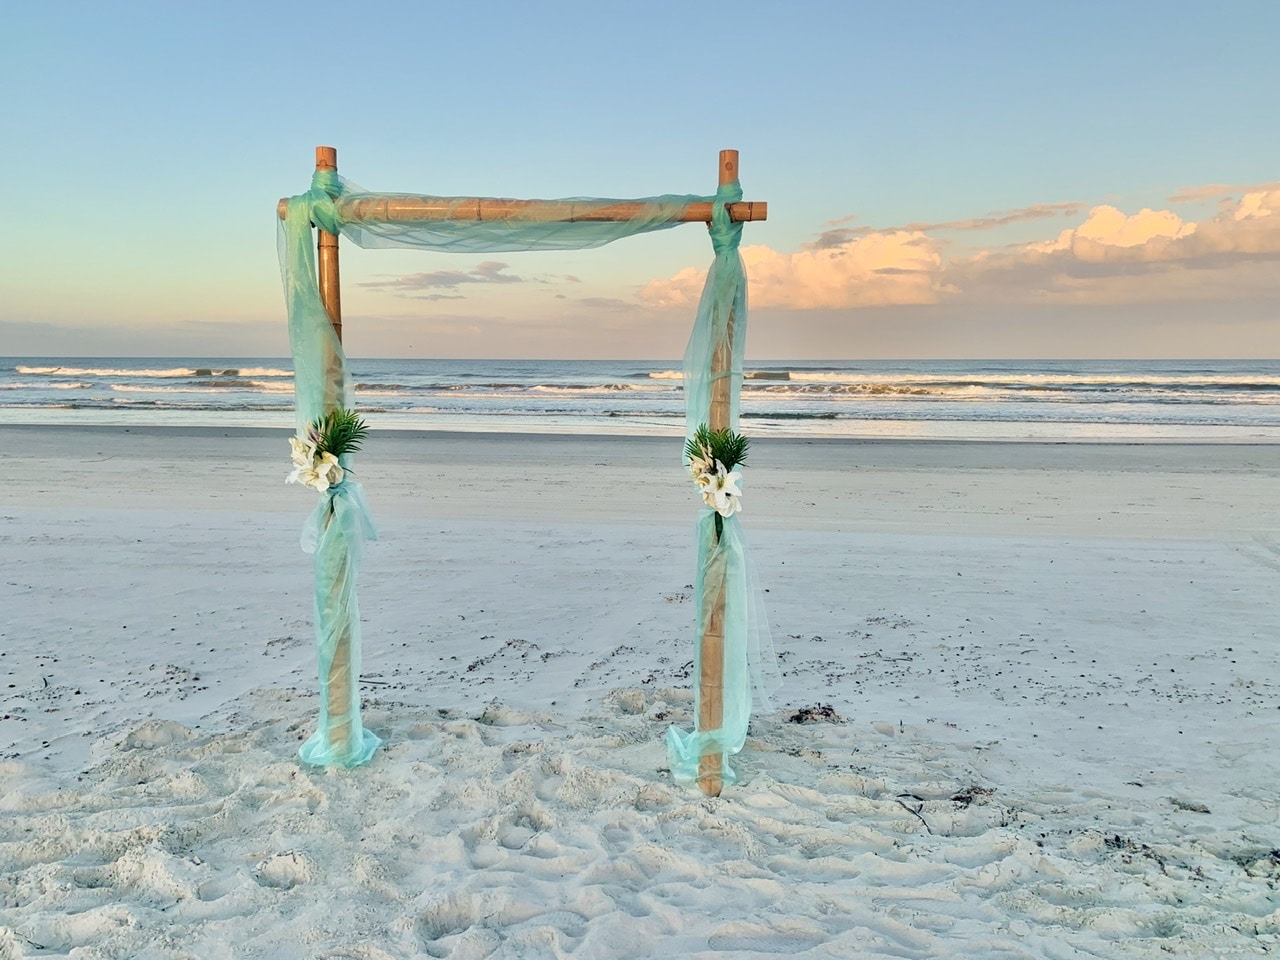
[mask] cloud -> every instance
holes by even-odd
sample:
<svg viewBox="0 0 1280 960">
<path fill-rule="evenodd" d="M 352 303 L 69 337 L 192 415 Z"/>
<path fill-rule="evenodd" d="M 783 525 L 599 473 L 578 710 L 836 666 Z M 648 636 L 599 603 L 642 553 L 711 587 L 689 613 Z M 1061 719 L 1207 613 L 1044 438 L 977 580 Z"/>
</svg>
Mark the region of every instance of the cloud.
<svg viewBox="0 0 1280 960">
<path fill-rule="evenodd" d="M 827 231 L 795 253 L 785 253 L 761 246 L 743 248 L 753 306 L 804 310 L 963 303 L 1124 303 L 1213 298 L 1240 299 L 1276 291 L 1275 269 L 1265 265 L 1280 259 L 1280 188 L 1246 191 L 1210 217 L 1193 223 L 1170 210 L 1143 209 L 1131 214 L 1109 204 L 1094 206 L 1080 225 L 1059 231 L 1054 238 L 1002 247 L 972 248 L 946 258 L 949 245 L 930 235 L 935 230 L 981 230 L 1080 211 L 1079 203 L 1047 203 L 978 218 L 876 230 L 866 228 Z M 691 268 L 644 286 L 640 299 L 653 306 L 683 306 L 697 302 L 705 272 Z"/>
<path fill-rule="evenodd" d="M 1014 248 L 1009 255 L 1015 258 L 1062 254 L 1084 263 L 1177 263 L 1205 267 L 1227 260 L 1268 259 L 1280 258 L 1280 189 L 1246 193 L 1240 201 L 1206 220 L 1186 223 L 1174 212 L 1145 209 L 1129 216 L 1109 204 L 1093 208 L 1085 222 L 1078 227 L 1062 231 L 1055 240 Z"/>
<path fill-rule="evenodd" d="M 1055 240 L 1024 245 L 1018 252 L 1031 254 L 1069 251 L 1076 259 L 1086 262 L 1153 260 L 1164 259 L 1162 252 L 1166 243 L 1194 234 L 1197 224 L 1185 222 L 1171 211 L 1155 211 L 1145 208 L 1136 214 L 1127 215 L 1111 205 L 1100 205 L 1092 209 L 1084 223 L 1078 227 L 1061 231 Z"/>
<path fill-rule="evenodd" d="M 393 292 L 409 292 L 438 288 L 455 289 L 464 284 L 506 284 L 527 282 L 525 278 L 504 272 L 509 265 L 499 261 L 483 261 L 469 271 L 457 270 L 444 270 L 412 274 L 387 280 L 362 282 L 359 286 L 386 289 Z"/>
<path fill-rule="evenodd" d="M 979 253 L 948 263 L 947 278 L 971 298 L 1016 299 L 1044 302 L 1150 302 L 1180 299 L 1241 299 L 1275 288 L 1274 269 L 1270 263 L 1280 259 L 1280 190 L 1250 192 L 1212 217 L 1198 222 L 1186 222 L 1170 211 L 1143 210 L 1129 216 L 1109 204 L 1093 208 L 1083 225 L 1063 231 L 1053 240 Z"/>
<path fill-rule="evenodd" d="M 1239 194 L 1271 192 L 1280 189 L 1280 181 L 1253 185 L 1231 185 L 1213 184 L 1184 188 L 1168 198 L 1168 203 L 1186 203 L 1231 197 Z"/>
<path fill-rule="evenodd" d="M 741 251 L 749 280 L 751 304 L 762 307 L 782 306 L 803 309 L 934 303 L 943 291 L 938 282 L 943 260 L 937 244 L 923 233 L 901 231 L 857 236 L 834 248 L 811 248 L 787 255 L 763 246 L 748 246 Z M 705 277 L 705 271 L 691 267 L 666 280 L 652 281 L 641 290 L 641 300 L 656 306 L 673 306 L 697 303 Z"/>
<path fill-rule="evenodd" d="M 867 227 L 832 229 L 823 232 L 817 239 L 806 246 L 812 249 L 828 249 L 837 247 L 856 237 L 880 233 L 900 232 L 925 233 L 943 231 L 972 231 L 994 229 L 1020 222 L 1037 220 L 1058 216 L 1075 216 L 1084 208 L 1084 204 L 1073 202 L 1038 204 L 1014 210 L 992 213 L 982 217 L 932 223 L 926 222 L 914 222 L 890 228 L 877 228 Z M 841 221 L 831 221 L 830 225 L 834 226 Z"/>
</svg>

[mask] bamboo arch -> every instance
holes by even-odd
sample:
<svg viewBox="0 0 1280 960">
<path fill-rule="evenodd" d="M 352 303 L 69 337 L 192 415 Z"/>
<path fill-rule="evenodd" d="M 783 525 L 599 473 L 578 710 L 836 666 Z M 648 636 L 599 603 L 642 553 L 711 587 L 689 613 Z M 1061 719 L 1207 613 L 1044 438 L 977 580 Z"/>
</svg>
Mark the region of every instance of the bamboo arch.
<svg viewBox="0 0 1280 960">
<path fill-rule="evenodd" d="M 645 205 L 645 201 L 527 200 L 476 197 L 458 198 L 417 197 L 398 194 L 359 194 L 353 197 L 339 196 L 332 201 L 340 224 L 421 224 L 446 221 L 540 223 L 620 222 L 633 220 Z M 723 563 L 719 565 L 719 583 L 706 582 L 703 594 L 709 609 L 699 611 L 699 706 L 697 730 L 718 731 L 723 724 L 724 635 L 726 591 Z M 735 318 L 731 312 L 724 332 L 713 346 L 710 375 L 709 426 L 716 431 L 730 428 L 733 399 L 732 363 L 735 352 Z M 316 230 L 317 277 L 320 299 L 340 345 L 343 329 L 338 236 L 315 223 Z M 358 676 L 352 668 L 352 644 L 349 630 L 340 633 L 328 671 L 328 716 L 348 717 L 349 704 L 358 704 Z M 711 797 L 722 792 L 722 753 L 706 753 L 699 758 L 697 779 L 700 789 Z M 732 223 L 767 220 L 767 202 L 737 201 L 723 204 Z M 704 199 L 685 203 L 672 220 L 712 224 L 714 204 Z M 717 183 L 722 188 L 738 180 L 738 150 L 720 150 Z M 337 175 L 337 150 L 331 146 L 317 146 L 315 153 L 315 173 Z M 351 720 L 335 724 L 328 732 L 329 742 L 340 748 L 353 735 Z M 289 201 L 283 198 L 278 205 L 278 217 L 286 219 Z M 338 406 L 338 398 L 325 395 L 326 412 Z"/>
</svg>

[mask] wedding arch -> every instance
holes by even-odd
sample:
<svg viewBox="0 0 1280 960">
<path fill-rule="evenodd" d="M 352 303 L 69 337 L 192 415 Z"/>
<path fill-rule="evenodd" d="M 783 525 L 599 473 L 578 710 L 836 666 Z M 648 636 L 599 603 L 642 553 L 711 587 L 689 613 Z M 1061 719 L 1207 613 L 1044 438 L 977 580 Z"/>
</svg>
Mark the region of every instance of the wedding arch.
<svg viewBox="0 0 1280 960">
<path fill-rule="evenodd" d="M 600 199 L 528 200 L 370 192 L 338 176 L 335 147 L 319 146 L 310 190 L 279 202 L 280 249 L 295 377 L 297 435 L 293 440 L 295 475 L 321 492 L 303 531 L 302 548 L 314 556 L 314 606 L 321 707 L 317 729 L 298 752 L 304 763 L 352 768 L 369 761 L 381 740 L 361 724 L 359 695 L 360 643 L 356 582 L 364 542 L 377 536 L 360 486 L 347 475 L 351 453 L 324 449 L 334 425 L 351 435 L 353 389 L 343 350 L 338 237 L 342 236 L 362 247 L 404 247 L 465 253 L 582 249 L 692 221 L 708 224 L 714 254 L 683 363 L 686 416 L 685 459 L 705 496 L 697 527 L 695 724 L 692 731 L 671 727 L 666 738 L 673 776 L 714 796 L 735 777 L 728 760 L 745 742 L 753 691 L 766 703 L 776 675 L 760 591 L 753 578 L 737 515 L 736 475 L 695 443 L 700 431 L 737 431 L 746 329 L 746 277 L 738 251 L 744 222 L 767 219 L 766 203 L 742 201 L 737 150 L 720 151 L 718 187 L 713 196 L 671 195 L 632 200 Z"/>
</svg>

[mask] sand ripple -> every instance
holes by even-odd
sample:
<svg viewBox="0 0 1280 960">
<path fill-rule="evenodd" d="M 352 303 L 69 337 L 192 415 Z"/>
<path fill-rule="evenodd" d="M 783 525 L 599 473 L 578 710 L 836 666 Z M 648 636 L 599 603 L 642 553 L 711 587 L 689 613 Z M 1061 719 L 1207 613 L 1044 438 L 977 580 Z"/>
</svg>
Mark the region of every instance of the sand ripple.
<svg viewBox="0 0 1280 960">
<path fill-rule="evenodd" d="M 150 722 L 98 743 L 96 763 L 74 782 L 43 782 L 35 768 L 10 760 L 0 776 L 0 958 L 297 958 L 761 956 L 903 958 L 1152 958 L 1262 955 L 1280 945 L 1280 853 L 1259 842 L 1249 826 L 1152 800 L 1147 809 L 1079 788 L 1008 797 L 980 776 L 974 745 L 900 725 L 891 739 L 870 723 L 792 724 L 781 714 L 759 720 L 742 758 L 743 782 L 724 798 L 706 799 L 671 784 L 659 738 L 665 723 L 650 716 L 672 691 L 628 689 L 606 698 L 598 716 L 569 721 L 489 703 L 471 715 L 373 706 L 368 722 L 389 736 L 387 749 L 364 771 L 323 773 L 299 768 L 292 756 L 303 730 L 296 691 L 257 691 L 229 713 L 259 721 L 212 733 Z M 1132 813 L 1122 831 L 1111 814 L 1122 806 Z"/>
</svg>

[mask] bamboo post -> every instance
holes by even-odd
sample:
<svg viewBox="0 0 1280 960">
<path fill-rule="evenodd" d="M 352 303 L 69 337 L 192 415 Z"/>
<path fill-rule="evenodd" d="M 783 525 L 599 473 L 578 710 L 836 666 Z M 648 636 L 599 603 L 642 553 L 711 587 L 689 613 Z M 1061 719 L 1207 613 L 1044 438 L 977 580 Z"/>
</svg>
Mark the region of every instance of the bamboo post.
<svg viewBox="0 0 1280 960">
<path fill-rule="evenodd" d="M 719 730 L 723 723 L 724 629 L 726 598 L 726 560 L 716 543 L 704 580 L 704 602 L 710 609 L 701 616 L 699 699 L 698 731 Z M 735 318 L 731 308 L 723 336 L 715 344 L 711 360 L 709 427 L 713 430 L 730 429 L 734 325 Z M 722 790 L 722 753 L 700 756 L 698 783 L 703 793 L 709 796 L 719 796 Z M 721 150 L 719 157 L 719 185 L 730 183 L 738 177 L 738 150 Z"/>
<path fill-rule="evenodd" d="M 345 754 L 349 752 L 351 737 L 351 706 L 357 694 L 355 687 L 357 680 L 351 670 L 351 640 L 349 624 L 344 622 L 340 627 L 328 677 L 329 744 Z M 321 298 L 340 345 L 342 334 L 338 246 L 338 236 L 317 228 L 318 281 Z M 324 406 L 326 414 L 340 406 L 343 375 L 341 359 L 336 350 L 327 357 Z M 336 147 L 316 146 L 316 170 L 337 170 Z M 346 581 L 346 575 L 335 579 L 331 587 L 331 596 L 336 600 Z M 332 721 L 334 717 L 343 717 L 344 721 L 335 725 Z"/>
<path fill-rule="evenodd" d="M 338 339 L 341 343 L 342 333 L 338 247 L 338 239 L 336 235 L 321 229 L 318 232 L 317 247 L 320 295 Z M 316 150 L 316 171 L 331 170 L 337 172 L 336 147 L 318 146 Z"/>
</svg>

